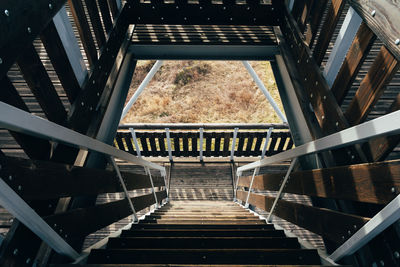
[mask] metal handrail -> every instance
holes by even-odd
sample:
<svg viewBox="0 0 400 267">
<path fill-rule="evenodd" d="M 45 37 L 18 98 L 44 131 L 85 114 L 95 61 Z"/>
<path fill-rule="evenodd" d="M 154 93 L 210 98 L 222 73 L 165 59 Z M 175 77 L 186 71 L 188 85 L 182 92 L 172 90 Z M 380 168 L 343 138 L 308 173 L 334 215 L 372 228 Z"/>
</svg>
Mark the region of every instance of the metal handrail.
<svg viewBox="0 0 400 267">
<path fill-rule="evenodd" d="M 396 111 L 391 113 L 353 127 L 341 131 L 308 143 L 302 145 L 295 148 L 261 160 L 239 167 L 237 170 L 238 180 L 242 172 L 262 167 L 266 165 L 283 161 L 293 159 L 291 166 L 293 166 L 296 159 L 299 157 L 328 150 L 340 148 L 381 136 L 399 134 L 400 132 L 400 111 Z M 373 238 L 379 234 L 396 221 L 400 219 L 400 194 L 388 204 L 367 223 L 356 232 L 351 237 L 328 257 L 332 260 L 337 261 L 345 256 L 350 255 L 369 242 Z M 276 204 L 281 196 L 282 192 L 291 170 L 290 168 L 281 185 L 280 190 L 268 217 L 269 220 Z"/>
</svg>

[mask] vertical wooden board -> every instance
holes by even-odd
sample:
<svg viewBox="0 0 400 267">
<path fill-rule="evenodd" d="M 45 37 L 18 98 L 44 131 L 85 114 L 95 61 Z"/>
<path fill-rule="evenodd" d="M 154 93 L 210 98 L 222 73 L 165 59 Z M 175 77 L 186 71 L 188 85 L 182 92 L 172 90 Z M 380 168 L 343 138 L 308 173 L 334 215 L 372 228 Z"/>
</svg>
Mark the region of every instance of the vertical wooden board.
<svg viewBox="0 0 400 267">
<path fill-rule="evenodd" d="M 42 32 L 40 36 L 42 42 L 50 59 L 53 66 L 66 93 L 70 103 L 73 103 L 79 93 L 81 89 L 80 85 L 75 75 L 64 46 L 57 31 L 56 26 L 52 20 Z"/>
<path fill-rule="evenodd" d="M 116 138 L 117 143 L 118 145 L 118 149 L 123 150 L 121 151 L 126 151 L 125 148 L 124 144 L 123 143 L 123 137 L 122 133 L 117 133 Z"/>
<path fill-rule="evenodd" d="M 235 153 L 235 156 L 243 156 L 244 154 L 244 153 L 243 149 L 246 136 L 244 133 L 240 132 L 237 133 L 237 137 L 239 140 L 237 150 Z"/>
<path fill-rule="evenodd" d="M 233 136 L 232 132 L 224 132 L 224 140 L 223 151 L 222 156 L 226 157 L 230 156 L 231 149 L 230 144 L 231 138 L 233 138 Z"/>
<path fill-rule="evenodd" d="M 99 46 L 100 49 L 106 41 L 103 28 L 100 17 L 98 8 L 96 2 L 93 0 L 85 0 L 85 2 L 88 12 L 91 22 L 98 46 Z"/>
<path fill-rule="evenodd" d="M 214 134 L 215 138 L 215 142 L 214 147 L 215 147 L 214 152 L 214 156 L 219 157 L 221 153 L 220 150 L 222 134 L 220 133 L 216 133 Z"/>
<path fill-rule="evenodd" d="M 255 134 L 256 142 L 254 151 L 258 153 L 260 156 L 262 151 L 261 145 L 263 140 L 266 135 L 266 133 L 262 132 L 256 132 Z"/>
<path fill-rule="evenodd" d="M 67 113 L 54 87 L 42 62 L 33 45 L 30 45 L 22 54 L 18 59 L 17 63 L 25 80 L 42 108 L 47 118 L 51 121 L 66 127 Z"/>
<path fill-rule="evenodd" d="M 160 155 L 164 157 L 167 156 L 168 156 L 168 151 L 166 149 L 164 138 L 165 138 L 165 134 L 163 133 L 157 133 L 156 132 L 159 143 L 160 149 Z"/>
<path fill-rule="evenodd" d="M 204 132 L 203 135 L 204 140 L 205 139 L 206 145 L 206 149 L 203 153 L 205 157 L 206 156 L 208 157 L 212 155 L 211 147 L 212 137 L 211 133 L 207 132 Z"/>
<path fill-rule="evenodd" d="M 128 152 L 134 155 L 136 155 L 136 152 L 135 151 L 133 142 L 131 133 L 129 132 L 121 132 L 122 135 L 128 149 Z"/>
<path fill-rule="evenodd" d="M 188 157 L 189 155 L 189 137 L 190 133 L 186 132 L 184 132 L 182 133 L 183 149 L 183 156 Z"/>
<path fill-rule="evenodd" d="M 346 2 L 345 0 L 332 0 L 332 4 L 329 9 L 326 19 L 322 27 L 321 33 L 317 41 L 313 54 L 316 62 L 320 66 L 324 57 L 330 41 L 331 40 L 336 27 Z"/>
<path fill-rule="evenodd" d="M 112 21 L 110 15 L 110 11 L 108 5 L 107 0 L 97 0 L 101 13 L 104 25 L 107 33 L 112 29 Z"/>
<path fill-rule="evenodd" d="M 331 90 L 335 97 L 340 106 L 351 87 L 374 41 L 376 37 L 373 33 L 363 21 L 350 47 L 345 59 L 333 84 Z"/>
<path fill-rule="evenodd" d="M 350 125 L 356 125 L 364 121 L 372 107 L 376 103 L 383 92 L 387 83 L 391 81 L 391 80 L 398 70 L 400 66 L 400 64 L 388 49 L 384 46 L 382 46 L 380 51 L 369 70 L 367 74 L 364 78 L 359 87 L 347 110 L 346 109 L 345 115 Z"/>
<path fill-rule="evenodd" d="M 68 0 L 68 3 L 71 9 L 72 14 L 80 36 L 86 54 L 89 62 L 89 65 L 92 66 L 97 62 L 97 51 L 95 45 L 85 13 L 81 0 Z"/>
<path fill-rule="evenodd" d="M 280 135 L 281 137 L 280 142 L 278 146 L 277 151 L 279 153 L 283 151 L 284 146 L 286 142 L 286 140 L 288 137 L 289 136 L 285 133 L 281 132 Z"/>
<path fill-rule="evenodd" d="M 10 133 L 28 156 L 30 159 L 48 160 L 50 156 L 51 147 L 50 143 L 46 140 L 37 138 L 32 136 L 18 133 L 10 131 Z M 7 76 L 4 76 L 0 81 L 0 101 L 8 104 L 25 111 L 29 112 L 28 108 L 21 97 L 16 89 L 11 82 Z"/>
<path fill-rule="evenodd" d="M 195 157 L 199 156 L 198 143 L 199 134 L 198 132 L 194 132 L 191 134 L 192 142 L 192 151 L 191 153 L 193 157 Z"/>
<path fill-rule="evenodd" d="M 293 140 L 292 136 L 291 138 L 290 136 L 289 142 L 287 146 L 287 150 L 292 149 L 294 145 Z"/>
<path fill-rule="evenodd" d="M 248 135 L 248 140 L 246 148 L 246 156 L 250 156 L 254 155 L 254 151 L 253 153 L 252 148 L 254 140 L 255 134 L 253 132 L 249 132 Z"/>
<path fill-rule="evenodd" d="M 267 148 L 267 150 L 266 155 L 269 156 L 276 154 L 276 152 L 274 150 L 275 146 L 279 136 L 275 133 L 277 132 L 272 132 L 271 135 L 270 140 L 270 144 Z"/>
<path fill-rule="evenodd" d="M 176 132 L 170 132 L 171 145 L 172 155 L 172 156 L 179 157 L 180 153 L 179 148 L 179 139 Z"/>
<path fill-rule="evenodd" d="M 156 137 L 154 133 L 148 133 L 148 138 L 151 150 L 151 155 L 154 156 L 158 156 L 159 154 L 156 144 Z"/>
<path fill-rule="evenodd" d="M 138 140 L 139 146 L 140 148 L 141 146 L 141 155 L 144 156 L 150 156 L 147 144 L 147 138 L 146 140 L 147 134 L 146 132 L 136 132 L 137 142 Z"/>
</svg>

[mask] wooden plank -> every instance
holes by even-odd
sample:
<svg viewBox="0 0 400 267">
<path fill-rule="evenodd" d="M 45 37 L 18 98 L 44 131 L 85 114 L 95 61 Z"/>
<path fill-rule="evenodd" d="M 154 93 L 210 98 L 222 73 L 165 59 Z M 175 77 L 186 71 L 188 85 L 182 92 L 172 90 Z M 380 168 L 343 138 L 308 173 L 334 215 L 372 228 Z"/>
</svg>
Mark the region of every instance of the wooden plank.
<svg viewBox="0 0 400 267">
<path fill-rule="evenodd" d="M 45 160 L 49 159 L 50 155 L 51 147 L 50 143 L 46 140 L 34 137 L 29 135 L 21 134 L 16 132 L 10 131 L 10 133 L 17 142 L 28 156 L 28 158 Z M 11 82 L 7 76 L 0 80 L 0 101 L 1 101 L 25 111 L 29 112 L 28 108 L 16 89 Z"/>
<path fill-rule="evenodd" d="M 327 49 L 331 40 L 342 11 L 345 5 L 346 1 L 342 0 L 332 0 L 332 3 L 328 10 L 328 14 L 327 15 L 324 23 L 322 27 L 321 33 L 319 37 L 315 46 L 313 55 L 315 60 L 318 65 L 321 65 L 323 59 L 325 55 Z"/>
<path fill-rule="evenodd" d="M 58 124 L 66 126 L 67 113 L 42 63 L 39 56 L 36 51 L 34 46 L 30 45 L 22 54 L 18 59 L 17 62 L 23 76 L 32 92 L 35 96 L 46 116 L 49 120 Z"/>
<path fill-rule="evenodd" d="M 367 218 L 348 214 L 327 209 L 314 207 L 287 201 L 283 200 L 279 200 L 274 212 L 275 215 L 281 218 L 317 234 L 337 244 L 341 244 L 346 241 L 347 237 L 359 229 L 370 220 Z M 266 211 L 270 211 L 275 198 L 252 193 L 249 199 L 249 204 Z M 237 193 L 237 198 L 243 201 L 247 196 L 247 192 L 239 190 Z"/>
<path fill-rule="evenodd" d="M 122 140 L 122 135 L 121 133 L 117 133 L 116 138 L 115 136 L 115 140 L 116 140 L 118 145 L 118 149 L 125 151 L 126 151 L 125 148 L 125 147 Z"/>
<path fill-rule="evenodd" d="M 101 23 L 99 12 L 96 2 L 97 1 L 91 0 L 85 0 L 85 2 L 88 12 L 91 22 L 92 26 L 96 39 L 99 48 L 101 48 L 106 41 L 102 24 Z"/>
<path fill-rule="evenodd" d="M 270 144 L 267 148 L 267 150 L 266 155 L 269 156 L 276 154 L 276 152 L 274 151 L 278 137 L 280 137 L 274 132 L 272 132 L 271 135 L 270 140 Z"/>
<path fill-rule="evenodd" d="M 245 5 L 239 4 L 233 5 L 229 8 L 229 12 L 223 9 L 223 5 L 212 2 L 208 4 L 200 3 L 180 4 L 178 10 L 173 3 L 157 2 L 137 2 L 130 8 L 130 12 L 128 23 L 133 24 L 160 24 L 183 25 L 266 25 L 275 26 L 279 25 L 279 19 L 281 15 L 278 9 L 279 6 L 275 6 L 268 4 L 263 4 L 253 1 L 252 5 Z M 202 9 L 199 8 L 202 4 Z"/>
<path fill-rule="evenodd" d="M 67 54 L 59 34 L 53 21 L 52 20 L 42 32 L 40 36 L 42 42 L 54 68 L 57 74 L 70 103 L 73 103 L 81 89 L 80 85 L 75 75 Z"/>
<path fill-rule="evenodd" d="M 117 18 L 115 17 L 117 16 L 119 11 L 118 8 L 116 0 L 108 0 L 108 4 L 110 8 L 111 12 L 113 18 Z"/>
<path fill-rule="evenodd" d="M 245 137 L 246 137 L 245 133 L 241 132 L 239 132 L 237 133 L 237 137 L 239 140 L 237 150 L 236 152 L 235 150 L 235 156 L 243 156 L 244 154 L 243 148 L 244 146 Z"/>
<path fill-rule="evenodd" d="M 158 138 L 160 147 L 161 155 L 161 156 L 166 157 L 164 156 L 168 156 L 168 151 L 166 150 L 165 139 L 164 141 L 165 135 L 164 133 L 158 133 Z"/>
<path fill-rule="evenodd" d="M 215 132 L 214 137 L 215 135 L 214 156 L 219 157 L 221 153 L 220 150 L 222 134 L 220 133 L 216 133 Z"/>
<path fill-rule="evenodd" d="M 192 156 L 196 157 L 199 156 L 198 143 L 199 133 L 195 132 L 196 133 L 192 133 L 191 137 L 192 143 Z"/>
<path fill-rule="evenodd" d="M 93 66 L 97 61 L 97 51 L 95 45 L 86 16 L 81 0 L 67 0 L 70 8 L 81 39 L 90 66 Z"/>
<path fill-rule="evenodd" d="M 285 193 L 289 193 L 327 198 L 330 198 L 380 204 L 386 204 L 395 198 L 400 189 L 400 160 L 384 162 L 361 164 L 313 170 L 301 171 L 291 173 L 289 181 L 284 190 Z M 253 189 L 264 190 L 278 191 L 281 183 L 286 173 L 270 173 L 256 176 L 253 183 Z M 249 187 L 251 177 L 242 177 L 239 181 L 238 185 L 242 187 Z"/>
<path fill-rule="evenodd" d="M 345 115 L 350 125 L 356 125 L 364 121 L 372 108 L 384 91 L 386 84 L 390 82 L 400 67 L 399 62 L 385 46 L 382 46 L 380 51 L 362 82 L 345 113 Z"/>
<path fill-rule="evenodd" d="M 249 132 L 248 135 L 247 143 L 246 148 L 246 156 L 248 156 L 252 155 L 252 147 L 254 140 L 254 134 L 253 132 Z"/>
<path fill-rule="evenodd" d="M 400 19 L 398 15 L 400 11 L 400 6 L 397 1 L 387 0 L 378 1 L 356 0 L 348 0 L 349 4 L 354 8 L 363 19 L 368 26 L 378 37 L 397 59 L 400 60 L 400 46 L 396 44 L 396 40 L 400 38 L 400 30 L 398 26 L 400 23 Z"/>
<path fill-rule="evenodd" d="M 376 37 L 373 33 L 363 21 L 351 45 L 344 61 L 332 86 L 331 90 L 335 97 L 340 106 L 351 87 L 371 47 L 376 38 Z"/>
<path fill-rule="evenodd" d="M 135 151 L 133 142 L 132 137 L 130 132 L 124 132 L 126 133 L 122 133 L 123 139 L 124 141 L 125 139 L 125 142 L 128 148 L 129 153 L 134 154 L 132 155 L 137 155 L 137 153 Z"/>
<path fill-rule="evenodd" d="M 363 145 L 363 149 L 368 157 L 370 161 L 380 161 L 385 160 L 388 155 L 396 148 L 400 141 L 400 135 L 394 135 L 392 136 L 382 137 L 370 140 L 369 142 Z M 388 113 L 396 111 L 400 109 L 400 95 L 399 93 L 389 109 Z"/>
<path fill-rule="evenodd" d="M 156 138 L 154 134 L 155 133 L 148 133 L 149 137 L 149 141 L 151 150 L 151 154 L 155 156 L 159 156 L 157 155 L 159 154 L 156 146 L 155 138 Z"/>
<path fill-rule="evenodd" d="M 206 156 L 208 157 L 212 155 L 211 147 L 212 137 L 211 133 L 207 132 L 204 132 L 203 136 L 205 140 L 206 144 L 206 149 L 203 153 L 205 157 Z"/>
<path fill-rule="evenodd" d="M 2 167 L 0 173 L 2 177 L 13 177 L 3 180 L 13 189 L 26 201 L 35 200 L 43 200 L 74 196 L 97 195 L 103 193 L 107 193 L 124 192 L 114 171 L 80 167 L 44 161 L 36 161 L 7 157 L 0 157 L 0 163 Z M 122 177 L 124 178 L 125 184 L 128 190 L 151 188 L 151 183 L 147 175 L 137 174 L 131 172 L 121 171 Z M 159 176 L 153 176 L 153 182 L 155 187 L 164 186 L 164 179 Z"/>
<path fill-rule="evenodd" d="M 151 156 L 150 151 L 149 153 L 148 141 L 148 137 L 147 133 L 141 132 L 136 132 L 136 135 L 138 139 L 138 142 L 140 142 L 142 148 L 141 152 L 142 156 Z"/>
<path fill-rule="evenodd" d="M 64 4 L 66 0 L 55 0 L 51 2 L 51 8 L 49 8 L 49 1 L 45 0 L 30 1 L 22 0 L 2 0 L 0 4 L 1 15 L 0 20 L 0 30 L 2 37 L 0 40 L 0 56 L 1 60 L 0 69 L 0 79 L 4 77 L 9 69 L 15 62 L 17 58 L 21 55 L 21 51 L 25 50 L 27 46 L 31 44 L 38 34 L 42 31 Z"/>
<path fill-rule="evenodd" d="M 112 23 L 110 15 L 110 11 L 107 2 L 107 0 L 97 0 L 101 13 L 104 26 L 107 33 L 112 29 Z"/>
<path fill-rule="evenodd" d="M 62 234 L 67 241 L 75 238 L 80 238 L 103 228 L 132 214 L 131 210 L 126 199 L 116 201 L 102 204 L 87 208 L 75 209 L 66 212 L 60 213 L 45 217 L 44 220 L 56 230 L 57 232 Z M 148 194 L 143 196 L 131 198 L 136 211 L 137 212 L 155 203 L 154 196 L 153 194 Z M 166 191 L 156 192 L 159 203 L 165 198 L 167 198 Z"/>
<path fill-rule="evenodd" d="M 224 132 L 223 137 L 224 135 L 224 140 L 223 151 L 222 156 L 227 157 L 229 156 L 231 151 L 230 149 L 231 147 L 229 146 L 230 142 L 230 140 L 233 136 L 234 135 L 230 132 Z"/>
<path fill-rule="evenodd" d="M 312 48 L 313 47 L 316 36 L 317 36 L 318 28 L 320 26 L 323 16 L 328 0 L 317 0 L 319 1 L 314 1 L 310 14 L 309 22 L 309 28 L 307 34 L 306 33 L 307 38 L 307 42 L 310 48 Z"/>
<path fill-rule="evenodd" d="M 191 133 L 186 132 L 181 134 L 184 134 L 182 135 L 183 147 L 183 156 L 188 157 L 189 155 L 189 134 Z"/>
</svg>

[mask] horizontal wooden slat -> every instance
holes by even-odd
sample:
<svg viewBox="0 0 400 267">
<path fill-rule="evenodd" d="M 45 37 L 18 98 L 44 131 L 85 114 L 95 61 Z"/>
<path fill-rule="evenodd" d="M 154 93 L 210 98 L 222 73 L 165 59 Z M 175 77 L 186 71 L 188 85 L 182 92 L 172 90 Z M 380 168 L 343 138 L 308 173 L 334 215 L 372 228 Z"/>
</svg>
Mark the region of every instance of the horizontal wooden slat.
<svg viewBox="0 0 400 267">
<path fill-rule="evenodd" d="M 20 54 L 27 46 L 31 44 L 38 34 L 45 28 L 48 23 L 64 4 L 67 0 L 56 0 L 52 1 L 44 0 L 29 1 L 23 0 L 2 0 L 0 3 L 1 16 L 0 17 L 0 30 L 1 34 L 0 43 L 0 56 L 2 63 L 0 66 L 0 79 L 4 76 Z"/>
<path fill-rule="evenodd" d="M 275 208 L 274 215 L 297 225 L 339 244 L 343 243 L 350 236 L 364 225 L 370 219 L 363 217 L 347 214 L 327 209 L 314 207 L 287 201 L 283 200 L 280 200 Z M 251 193 L 249 200 L 249 204 L 269 212 L 271 208 L 275 198 Z M 237 193 L 237 198 L 243 201 L 247 196 L 247 192 L 239 190 Z"/>
<path fill-rule="evenodd" d="M 363 19 L 366 23 L 378 37 L 389 49 L 395 56 L 400 61 L 400 47 L 395 41 L 400 38 L 400 15 L 399 17 L 400 7 L 398 1 L 388 0 L 373 1 L 361 0 L 349 0 L 350 5 L 352 6 Z"/>
<path fill-rule="evenodd" d="M 395 161 L 381 162 L 377 163 L 361 164 L 331 168 L 294 172 L 290 174 L 290 179 L 284 190 L 285 193 L 289 193 L 313 196 L 357 201 L 380 204 L 386 204 L 395 198 L 400 189 L 400 160 Z M 262 175 L 256 176 L 253 183 L 253 189 L 264 190 L 278 191 L 285 173 L 270 173 Z M 249 187 L 251 177 L 241 177 L 238 186 L 245 187 Z"/>
<path fill-rule="evenodd" d="M 67 240 L 74 237 L 80 238 L 96 231 L 132 214 L 130 207 L 126 199 L 120 200 L 87 208 L 81 208 L 72 210 L 62 213 L 51 215 L 43 219 Z M 137 212 L 155 203 L 154 196 L 152 193 L 147 195 L 131 198 L 134 206 Z M 167 196 L 165 191 L 157 192 L 157 198 L 160 203 Z"/>
<path fill-rule="evenodd" d="M 0 170 L 0 175 L 24 200 L 50 199 L 70 196 L 97 195 L 103 193 L 123 192 L 115 172 L 106 170 L 86 168 L 67 165 L 44 161 L 34 161 L 16 158 L 6 157 L 0 157 L 0 164 L 2 167 Z M 151 183 L 147 175 L 138 174 L 122 171 L 121 173 L 125 181 L 126 186 L 128 190 L 151 188 Z M 164 181 L 162 177 L 156 176 L 152 176 L 155 187 L 164 186 Z"/>
</svg>

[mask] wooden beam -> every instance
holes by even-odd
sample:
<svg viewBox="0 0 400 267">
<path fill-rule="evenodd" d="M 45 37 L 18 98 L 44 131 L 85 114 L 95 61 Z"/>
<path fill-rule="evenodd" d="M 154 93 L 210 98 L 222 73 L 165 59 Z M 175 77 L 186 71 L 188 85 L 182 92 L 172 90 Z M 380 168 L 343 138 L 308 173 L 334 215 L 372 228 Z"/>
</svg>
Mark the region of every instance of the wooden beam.
<svg viewBox="0 0 400 267">
<path fill-rule="evenodd" d="M 114 193 L 123 191 L 115 172 L 106 170 L 79 167 L 45 161 L 34 161 L 17 158 L 3 157 L 0 160 L 1 169 L 0 170 L 1 177 L 12 177 L 12 179 L 4 179 L 4 181 L 20 195 L 25 200 L 42 200 L 73 196 L 96 195 L 104 193 Z M 123 171 L 121 173 L 124 179 L 127 190 L 133 190 L 151 188 L 152 186 L 148 175 L 137 174 Z M 156 187 L 164 186 L 164 179 L 159 176 L 152 176 L 154 185 Z"/>
<path fill-rule="evenodd" d="M 326 0 L 317 0 L 319 1 L 314 1 L 310 14 L 309 22 L 309 28 L 307 34 L 306 33 L 307 39 L 307 44 L 308 42 L 310 49 L 313 46 L 315 39 L 317 35 L 318 29 L 321 23 L 326 6 L 328 1 Z"/>
<path fill-rule="evenodd" d="M 107 33 L 112 29 L 112 21 L 110 15 L 110 11 L 107 2 L 107 0 L 97 0 L 102 16 L 104 26 Z"/>
<path fill-rule="evenodd" d="M 368 26 L 378 37 L 397 59 L 400 60 L 400 45 L 396 44 L 396 40 L 399 40 L 400 36 L 400 29 L 398 25 L 400 25 L 400 16 L 399 18 L 400 6 L 397 1 L 387 0 L 376 1 L 360 0 L 348 0 L 349 4 L 354 8 L 363 19 Z"/>
<path fill-rule="evenodd" d="M 100 18 L 99 11 L 95 0 L 85 0 L 85 2 L 88 12 L 91 22 L 98 46 L 100 48 L 103 46 L 106 41 L 102 24 Z"/>
<path fill-rule="evenodd" d="M 28 156 L 33 159 L 38 159 L 45 160 L 49 159 L 51 150 L 51 146 L 49 142 L 45 140 L 28 135 L 22 134 L 16 132 L 10 131 L 10 133 Z M 22 110 L 29 112 L 28 108 L 16 89 L 7 76 L 4 76 L 0 81 L 0 101 L 11 105 Z"/>
<path fill-rule="evenodd" d="M 350 47 L 345 59 L 333 84 L 331 90 L 340 106 L 351 87 L 371 47 L 376 38 L 376 36 L 363 21 Z"/>
<path fill-rule="evenodd" d="M 74 75 L 74 71 L 65 49 L 65 48 L 59 34 L 53 21 L 51 21 L 45 29 L 41 33 L 40 37 L 53 66 L 55 70 L 71 104 L 73 103 L 77 96 L 81 88 L 76 76 Z"/>
<path fill-rule="evenodd" d="M 400 189 L 400 160 L 384 162 L 361 164 L 313 170 L 301 171 L 291 173 L 289 181 L 284 190 L 285 193 L 289 193 L 326 198 L 330 198 L 380 204 L 386 204 L 395 198 Z M 255 176 L 252 188 L 260 190 L 265 190 L 278 191 L 285 173 L 270 173 L 262 175 Z M 249 187 L 251 177 L 242 177 L 239 181 L 238 185 L 242 187 Z"/>
<path fill-rule="evenodd" d="M 345 113 L 345 115 L 350 125 L 356 125 L 364 121 L 367 117 L 371 109 L 378 100 L 381 95 L 382 95 L 387 83 L 389 83 L 400 67 L 399 62 L 385 46 L 382 46 L 380 51 L 369 70 L 367 74 L 362 81 L 355 95 Z"/>
<path fill-rule="evenodd" d="M 48 120 L 66 126 L 67 113 L 45 68 L 34 46 L 30 45 L 22 54 L 18 59 L 17 62 L 23 76 L 29 87 L 39 103 Z"/>
<path fill-rule="evenodd" d="M 314 49 L 313 55 L 319 67 L 321 65 L 327 49 L 331 40 L 341 14 L 345 5 L 346 1 L 342 0 L 332 0 L 332 3 L 328 10 L 328 12 L 319 37 L 315 46 Z"/>
<path fill-rule="evenodd" d="M 338 244 L 342 244 L 345 240 L 363 226 L 370 219 L 363 217 L 357 216 L 322 208 L 313 207 L 283 200 L 279 200 L 274 212 L 275 215 L 321 236 Z M 249 204 L 269 212 L 271 208 L 275 198 L 252 193 L 249 199 Z M 237 198 L 243 201 L 247 196 L 247 192 L 241 190 L 237 192 Z"/>
<path fill-rule="evenodd" d="M 50 2 L 46 0 L 29 1 L 23 0 L 2 0 L 0 3 L 1 16 L 0 23 L 0 30 L 2 38 L 0 40 L 0 56 L 1 60 L 0 69 L 0 79 L 5 76 L 10 67 L 14 64 L 17 58 L 26 47 L 31 44 L 38 34 L 42 31 L 64 4 L 66 0 L 55 0 Z"/>
<path fill-rule="evenodd" d="M 97 51 L 90 29 L 83 6 L 81 0 L 67 0 L 70 8 L 81 39 L 90 66 L 93 66 L 97 61 Z"/>
<path fill-rule="evenodd" d="M 116 18 L 119 12 L 117 4 L 117 1 L 115 0 L 107 0 L 108 2 L 108 4 L 110 8 L 112 16 L 115 19 Z"/>
<path fill-rule="evenodd" d="M 60 213 L 45 217 L 44 219 L 54 230 L 62 235 L 67 241 L 75 238 L 79 239 L 122 219 L 132 214 L 132 211 L 126 199 L 116 201 L 102 204 L 87 208 L 74 209 L 66 212 Z M 136 212 L 138 212 L 156 203 L 155 202 L 153 193 L 147 195 L 131 198 L 133 204 Z M 159 203 L 167 197 L 166 191 L 156 192 Z"/>
</svg>

